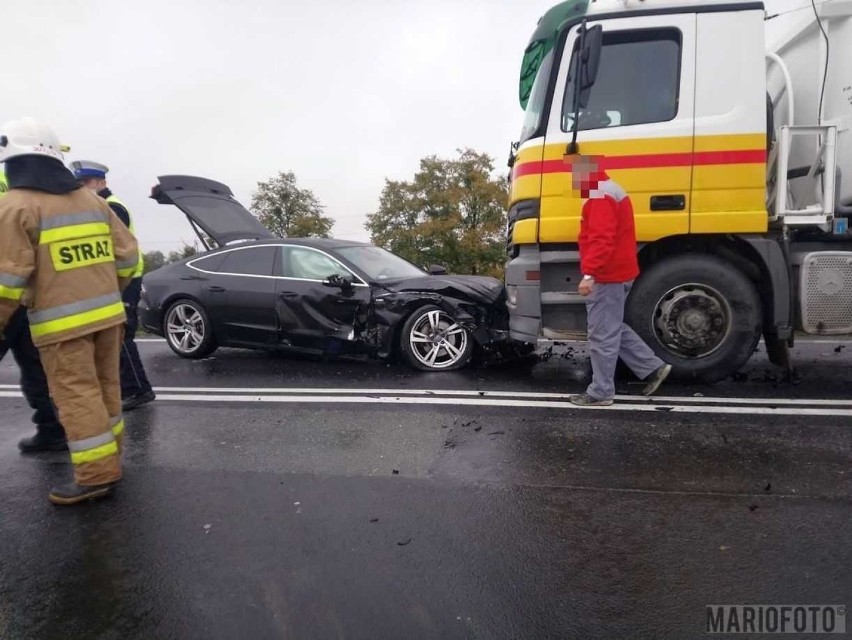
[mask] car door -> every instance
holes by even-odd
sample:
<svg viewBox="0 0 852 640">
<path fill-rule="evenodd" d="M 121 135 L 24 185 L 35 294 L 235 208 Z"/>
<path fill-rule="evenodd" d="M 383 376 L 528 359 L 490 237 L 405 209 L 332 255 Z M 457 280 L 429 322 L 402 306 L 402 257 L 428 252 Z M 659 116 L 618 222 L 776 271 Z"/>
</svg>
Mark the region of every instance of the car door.
<svg viewBox="0 0 852 640">
<path fill-rule="evenodd" d="M 220 342 L 238 345 L 275 345 L 278 340 L 278 324 L 275 312 L 275 280 L 273 270 L 278 249 L 277 245 L 261 245 L 235 248 L 224 253 L 224 258 L 218 266 L 216 276 L 206 282 L 207 309 Z"/>
<path fill-rule="evenodd" d="M 365 320 L 370 301 L 370 288 L 364 280 L 326 251 L 311 247 L 295 245 L 281 246 L 276 269 L 279 276 L 276 280 L 275 306 L 283 342 L 306 348 L 325 348 L 331 339 L 353 342 Z M 350 285 L 331 284 L 328 279 L 335 276 L 345 279 Z"/>
</svg>

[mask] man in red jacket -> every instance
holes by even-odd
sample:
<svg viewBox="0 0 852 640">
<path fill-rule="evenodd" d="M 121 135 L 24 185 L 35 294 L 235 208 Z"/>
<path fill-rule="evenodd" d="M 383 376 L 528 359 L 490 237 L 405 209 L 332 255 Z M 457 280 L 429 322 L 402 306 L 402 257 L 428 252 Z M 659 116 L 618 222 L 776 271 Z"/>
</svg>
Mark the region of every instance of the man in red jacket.
<svg viewBox="0 0 852 640">
<path fill-rule="evenodd" d="M 580 294 L 586 298 L 588 333 L 594 379 L 585 392 L 570 397 L 571 403 L 581 406 L 607 406 L 612 404 L 615 393 L 614 375 L 619 356 L 640 379 L 649 380 L 642 393 L 649 396 L 655 392 L 670 373 L 671 367 L 656 356 L 647 344 L 623 321 L 625 302 L 634 280 L 639 274 L 632 203 L 624 190 L 600 168 L 598 157 L 578 157 L 572 163 L 573 187 L 585 201 L 582 212 L 581 228 L 578 240 L 583 277 L 578 288 Z"/>
</svg>

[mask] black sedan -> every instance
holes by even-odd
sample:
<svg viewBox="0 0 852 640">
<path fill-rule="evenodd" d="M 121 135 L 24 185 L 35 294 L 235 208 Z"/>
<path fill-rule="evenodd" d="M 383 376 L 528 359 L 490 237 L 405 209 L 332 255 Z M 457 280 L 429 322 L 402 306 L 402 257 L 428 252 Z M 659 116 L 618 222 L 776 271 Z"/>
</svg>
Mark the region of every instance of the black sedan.
<svg viewBox="0 0 852 640">
<path fill-rule="evenodd" d="M 277 238 L 238 202 L 225 184 L 193 176 L 162 176 L 150 196 L 160 203 L 176 205 L 188 218 L 209 251 L 166 266 L 145 275 L 139 312 L 145 330 L 165 337 L 172 351 L 185 358 L 205 358 L 219 346 L 271 349 L 287 348 L 324 354 L 367 353 L 385 358 L 399 355 L 410 365 L 422 370 L 447 371 L 468 364 L 476 347 L 492 354 L 501 351 L 507 338 L 507 315 L 503 284 L 490 277 L 445 275 L 437 266 L 430 273 L 383 249 L 369 244 L 341 240 Z"/>
</svg>

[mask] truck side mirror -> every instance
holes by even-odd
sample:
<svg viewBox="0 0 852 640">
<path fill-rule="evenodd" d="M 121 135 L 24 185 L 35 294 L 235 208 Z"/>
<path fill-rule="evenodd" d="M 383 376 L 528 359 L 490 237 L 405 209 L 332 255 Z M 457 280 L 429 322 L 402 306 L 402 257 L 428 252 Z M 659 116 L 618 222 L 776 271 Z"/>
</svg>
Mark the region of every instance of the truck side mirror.
<svg viewBox="0 0 852 640">
<path fill-rule="evenodd" d="M 591 89 L 596 81 L 599 69 L 603 40 L 602 26 L 598 25 L 585 32 L 582 43 L 582 49 L 580 53 L 579 88 L 579 108 L 587 108 Z"/>
<path fill-rule="evenodd" d="M 429 266 L 428 271 L 429 274 L 434 276 L 445 275 L 447 274 L 447 269 L 441 265 L 433 264 Z"/>
</svg>

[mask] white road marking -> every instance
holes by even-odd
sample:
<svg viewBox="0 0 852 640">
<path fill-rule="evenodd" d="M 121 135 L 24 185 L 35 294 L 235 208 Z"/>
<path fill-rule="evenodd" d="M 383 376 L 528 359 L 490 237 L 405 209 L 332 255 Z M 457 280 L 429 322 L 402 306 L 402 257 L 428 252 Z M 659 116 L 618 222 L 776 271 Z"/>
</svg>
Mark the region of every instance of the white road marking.
<svg viewBox="0 0 852 640">
<path fill-rule="evenodd" d="M 648 412 L 767 415 L 826 416 L 852 417 L 852 408 L 838 408 L 782 405 L 777 400 L 763 399 L 763 405 L 749 404 L 745 406 L 719 406 L 669 403 L 665 404 L 636 403 L 640 398 L 629 396 L 609 407 L 578 407 L 566 401 L 566 396 L 555 395 L 558 399 L 526 399 L 519 397 L 508 399 L 475 393 L 479 397 L 441 397 L 437 395 L 407 395 L 396 390 L 383 394 L 375 390 L 369 395 L 328 395 L 328 390 L 313 390 L 326 395 L 282 393 L 254 393 L 249 389 L 243 389 L 238 393 L 198 393 L 199 389 L 187 388 L 169 388 L 180 389 L 179 394 L 158 389 L 158 399 L 162 401 L 235 403 L 344 404 L 384 404 L 540 408 L 569 410 L 640 411 Z M 1 390 L 0 398 L 21 398 L 21 393 L 16 390 Z M 835 407 L 842 406 L 847 403 L 822 400 L 821 402 L 834 402 Z M 797 401 L 801 405 L 807 405 L 816 401 Z M 757 399 L 738 399 L 753 401 Z M 0 385 L 7 388 L 11 385 Z"/>
<path fill-rule="evenodd" d="M 217 394 L 226 397 L 232 394 L 273 395 L 327 395 L 400 396 L 410 396 L 511 398 L 541 400 L 567 400 L 572 394 L 555 393 L 485 390 L 401 389 L 333 388 L 311 387 L 305 388 L 251 387 L 154 387 L 155 393 L 204 394 Z M 617 395 L 614 400 L 655 404 L 739 405 L 748 405 L 772 407 L 790 406 L 799 408 L 805 406 L 852 407 L 852 399 L 813 399 L 724 397 L 684 396 L 665 396 Z M 7 384 L 0 384 L 0 389 L 18 390 L 18 385 Z"/>
</svg>

